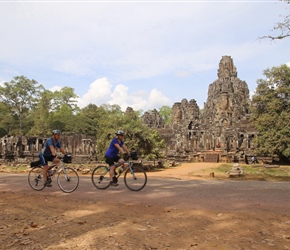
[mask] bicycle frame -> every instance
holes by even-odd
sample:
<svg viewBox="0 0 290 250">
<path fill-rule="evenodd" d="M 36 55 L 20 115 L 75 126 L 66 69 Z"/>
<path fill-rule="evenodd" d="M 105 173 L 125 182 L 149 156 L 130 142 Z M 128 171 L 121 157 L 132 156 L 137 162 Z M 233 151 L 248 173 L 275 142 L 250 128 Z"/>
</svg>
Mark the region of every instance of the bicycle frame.
<svg viewBox="0 0 290 250">
<path fill-rule="evenodd" d="M 60 172 L 61 169 L 64 172 L 66 180 L 68 179 L 68 177 L 65 166 L 64 162 L 61 160 L 60 159 L 60 163 L 56 164 L 54 163 L 48 166 L 47 177 L 52 177 L 56 174 Z M 52 173 L 52 175 L 49 175 L 49 171 L 50 171 L 54 170 L 55 168 L 56 172 Z"/>
<path fill-rule="evenodd" d="M 132 168 L 133 164 L 129 159 L 128 161 L 126 161 L 115 164 L 115 169 L 121 166 L 125 166 L 123 165 L 126 164 L 127 162 L 127 164 L 121 173 L 120 172 L 114 177 L 118 178 L 124 173 L 126 172 L 128 168 L 130 168 L 130 172 L 134 175 L 134 172 Z M 111 168 L 111 167 L 109 165 L 108 170 L 109 172 Z"/>
</svg>

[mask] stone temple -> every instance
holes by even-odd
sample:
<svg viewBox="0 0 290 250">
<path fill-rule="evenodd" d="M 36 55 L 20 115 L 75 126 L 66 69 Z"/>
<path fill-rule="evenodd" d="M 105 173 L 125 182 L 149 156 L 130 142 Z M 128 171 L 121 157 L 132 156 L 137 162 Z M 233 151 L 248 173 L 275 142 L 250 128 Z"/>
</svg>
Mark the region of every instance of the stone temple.
<svg viewBox="0 0 290 250">
<path fill-rule="evenodd" d="M 171 123 L 166 125 L 156 110 L 150 114 L 147 111 L 143 116 L 143 122 L 152 128 L 158 129 L 161 134 L 166 141 L 167 148 L 165 153 L 170 158 L 188 161 L 207 161 L 218 162 L 247 161 L 247 155 L 252 155 L 255 145 L 256 132 L 250 121 L 250 108 L 251 104 L 247 82 L 240 80 L 237 76 L 237 70 L 230 56 L 223 56 L 220 61 L 216 80 L 209 85 L 207 99 L 202 110 L 199 107 L 194 99 L 189 101 L 184 99 L 180 102 L 174 103 L 172 108 Z"/>
</svg>

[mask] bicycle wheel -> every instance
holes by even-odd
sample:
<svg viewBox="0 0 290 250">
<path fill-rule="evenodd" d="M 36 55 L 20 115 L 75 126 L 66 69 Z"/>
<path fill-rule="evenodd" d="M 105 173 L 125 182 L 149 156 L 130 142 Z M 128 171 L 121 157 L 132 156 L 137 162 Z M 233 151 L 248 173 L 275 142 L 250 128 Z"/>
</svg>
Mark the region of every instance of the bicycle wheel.
<svg viewBox="0 0 290 250">
<path fill-rule="evenodd" d="M 110 185 L 110 176 L 109 169 L 105 166 L 97 166 L 93 171 L 91 176 L 92 180 L 92 182 L 96 188 L 101 189 L 105 189 L 109 187 Z"/>
<path fill-rule="evenodd" d="M 39 166 L 35 167 L 34 167 L 29 171 L 28 178 L 28 182 L 32 189 L 39 191 L 44 189 L 45 188 L 44 184 L 43 173 L 42 175 L 43 168 Z"/>
<path fill-rule="evenodd" d="M 66 193 L 70 193 L 76 190 L 79 184 L 79 177 L 77 171 L 72 168 L 68 167 L 65 167 L 64 170 L 62 170 L 58 173 L 57 180 L 58 185 L 61 190 Z"/>
<path fill-rule="evenodd" d="M 147 175 L 145 171 L 142 167 L 138 166 L 133 166 L 131 171 L 131 169 L 129 169 L 127 170 L 124 175 L 124 180 L 126 187 L 132 191 L 139 191 L 144 188 L 147 182 Z"/>
</svg>

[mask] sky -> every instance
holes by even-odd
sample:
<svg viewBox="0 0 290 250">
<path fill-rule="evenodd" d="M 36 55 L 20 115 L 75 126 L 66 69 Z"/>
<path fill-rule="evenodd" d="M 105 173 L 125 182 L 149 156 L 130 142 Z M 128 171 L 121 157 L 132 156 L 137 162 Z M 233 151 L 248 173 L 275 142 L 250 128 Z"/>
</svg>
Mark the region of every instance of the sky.
<svg viewBox="0 0 290 250">
<path fill-rule="evenodd" d="M 290 5 L 280 1 L 189 1 L 109 1 L 12 1 L 0 1 L 0 83 L 9 82 L 16 76 L 23 76 L 35 80 L 51 91 L 59 90 L 63 87 L 71 87 L 78 96 L 78 106 L 82 108 L 91 103 L 98 105 L 107 104 L 118 104 L 124 112 L 128 106 L 136 110 L 146 111 L 164 106 L 172 107 L 175 102 L 181 102 L 184 98 L 188 100 L 195 99 L 201 109 L 207 99 L 209 85 L 217 79 L 217 70 L 222 56 L 231 56 L 238 72 L 238 78 L 247 82 L 250 93 L 254 93 L 257 86 L 257 79 L 264 79 L 263 71 L 268 68 L 276 67 L 287 63 L 290 67 L 290 37 L 277 41 L 258 38 L 267 35 L 279 35 L 272 30 L 275 24 L 284 20 L 283 16 L 289 15 Z"/>
</svg>

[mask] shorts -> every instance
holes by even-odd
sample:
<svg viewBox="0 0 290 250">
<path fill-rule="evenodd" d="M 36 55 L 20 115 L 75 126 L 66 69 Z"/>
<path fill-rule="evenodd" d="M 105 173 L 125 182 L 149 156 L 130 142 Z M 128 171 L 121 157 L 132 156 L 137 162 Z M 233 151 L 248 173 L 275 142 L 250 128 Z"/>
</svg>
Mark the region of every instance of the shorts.
<svg viewBox="0 0 290 250">
<path fill-rule="evenodd" d="M 51 162 L 57 157 L 52 155 L 50 156 L 45 156 L 41 153 L 40 152 L 39 156 L 42 166 L 46 166 L 48 165 L 48 161 L 52 161 Z"/>
<path fill-rule="evenodd" d="M 105 159 L 107 160 L 105 160 L 108 165 L 111 166 L 115 164 L 115 162 L 118 162 L 121 157 L 117 156 L 114 158 L 108 157 L 110 156 L 105 155 Z"/>
</svg>

